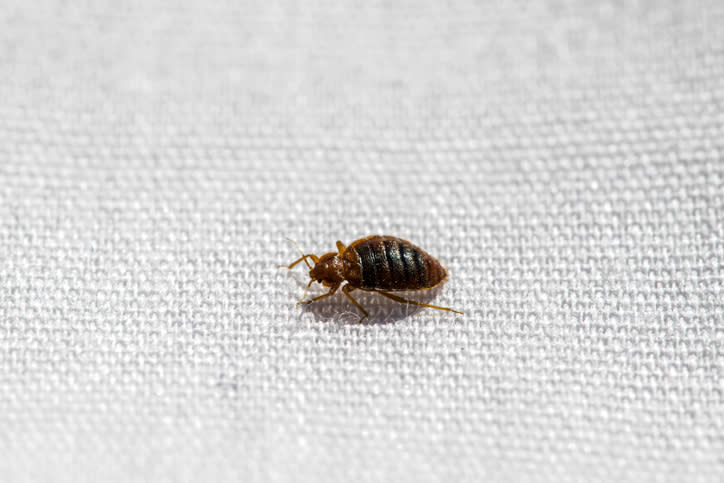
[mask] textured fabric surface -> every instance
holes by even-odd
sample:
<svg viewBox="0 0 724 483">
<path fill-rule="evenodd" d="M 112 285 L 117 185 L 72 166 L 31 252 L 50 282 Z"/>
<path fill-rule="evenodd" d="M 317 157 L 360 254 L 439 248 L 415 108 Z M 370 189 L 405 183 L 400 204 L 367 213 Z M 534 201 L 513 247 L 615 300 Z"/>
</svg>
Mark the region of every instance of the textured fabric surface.
<svg viewBox="0 0 724 483">
<path fill-rule="evenodd" d="M 724 464 L 724 2 L 713 1 L 371 2 L 32 2 L 4 0 L 0 19 L 0 482 L 58 481 L 320 481 L 723 481 Z M 374 232 L 408 238 L 441 259 L 452 277 L 432 300 L 465 311 L 464 316 L 407 307 L 368 294 L 358 298 L 373 314 L 368 324 L 357 325 L 358 311 L 340 295 L 303 309 L 294 307 L 306 284 L 306 270 L 284 271 L 275 267 L 298 257 L 287 235 L 315 254 Z"/>
</svg>

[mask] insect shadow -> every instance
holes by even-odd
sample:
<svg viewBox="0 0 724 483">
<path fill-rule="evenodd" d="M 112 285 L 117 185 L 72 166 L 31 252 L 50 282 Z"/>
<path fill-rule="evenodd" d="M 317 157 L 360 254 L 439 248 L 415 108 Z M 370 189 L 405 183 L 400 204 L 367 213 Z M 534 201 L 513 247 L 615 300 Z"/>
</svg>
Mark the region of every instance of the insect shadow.
<svg viewBox="0 0 724 483">
<path fill-rule="evenodd" d="M 354 294 L 359 303 L 369 312 L 369 316 L 360 322 L 362 314 L 341 292 L 322 300 L 295 307 L 302 313 L 311 313 L 317 322 L 333 322 L 352 325 L 380 325 L 393 323 L 412 316 L 426 310 L 436 310 L 409 304 L 397 302 L 370 291 L 354 290 Z M 436 287 L 431 289 L 418 291 L 403 291 L 395 293 L 406 298 L 425 303 L 430 303 L 440 292 L 443 287 Z M 300 289 L 296 296 L 303 291 L 306 285 L 299 277 L 290 274 L 289 276 L 294 279 L 296 284 Z M 310 288 L 309 298 L 315 295 Z"/>
</svg>

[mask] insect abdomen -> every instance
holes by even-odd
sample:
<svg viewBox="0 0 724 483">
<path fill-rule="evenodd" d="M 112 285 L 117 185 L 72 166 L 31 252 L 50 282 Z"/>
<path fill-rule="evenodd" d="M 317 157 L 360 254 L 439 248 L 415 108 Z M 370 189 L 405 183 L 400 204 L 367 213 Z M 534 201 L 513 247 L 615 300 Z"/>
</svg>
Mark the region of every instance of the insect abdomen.
<svg viewBox="0 0 724 483">
<path fill-rule="evenodd" d="M 446 271 L 437 260 L 415 245 L 399 238 L 387 236 L 373 236 L 358 241 L 349 246 L 347 250 L 350 254 L 344 253 L 351 259 L 355 258 L 361 267 L 360 288 L 390 290 L 416 290 L 434 287 L 446 278 Z"/>
</svg>

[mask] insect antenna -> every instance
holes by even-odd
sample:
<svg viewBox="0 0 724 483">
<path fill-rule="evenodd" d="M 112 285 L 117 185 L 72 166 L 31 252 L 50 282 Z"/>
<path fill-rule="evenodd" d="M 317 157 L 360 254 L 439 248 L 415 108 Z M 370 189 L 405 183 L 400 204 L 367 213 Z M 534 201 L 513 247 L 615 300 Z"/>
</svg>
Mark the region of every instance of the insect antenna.
<svg viewBox="0 0 724 483">
<path fill-rule="evenodd" d="M 307 260 L 307 257 L 296 242 L 290 238 L 285 236 L 285 240 L 286 239 L 294 244 L 302 256 L 303 260 L 311 271 L 312 267 Z"/>
</svg>

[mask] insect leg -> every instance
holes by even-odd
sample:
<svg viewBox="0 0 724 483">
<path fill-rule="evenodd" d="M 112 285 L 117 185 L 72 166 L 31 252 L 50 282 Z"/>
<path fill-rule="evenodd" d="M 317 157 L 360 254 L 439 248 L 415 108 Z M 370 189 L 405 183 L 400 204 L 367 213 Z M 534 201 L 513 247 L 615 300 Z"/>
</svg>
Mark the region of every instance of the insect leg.
<svg viewBox="0 0 724 483">
<path fill-rule="evenodd" d="M 442 310 L 446 311 L 450 311 L 462 315 L 463 313 L 450 308 L 432 305 L 419 302 L 412 300 L 405 299 L 387 292 L 379 290 L 375 290 L 375 292 L 398 302 L 411 304 L 420 306 Z"/>
<path fill-rule="evenodd" d="M 339 255 L 342 255 L 343 253 L 346 249 L 346 247 L 341 241 L 337 241 L 336 244 L 337 250 L 338 248 Z"/>
<path fill-rule="evenodd" d="M 307 294 L 309 289 L 314 282 L 315 280 L 313 279 L 311 280 L 310 280 L 304 291 L 303 295 L 300 300 L 299 303 L 302 303 L 306 297 Z"/>
<path fill-rule="evenodd" d="M 343 287 L 342 291 L 364 315 L 359 320 L 361 323 L 365 318 L 369 316 L 368 312 L 352 297 L 350 293 L 355 288 L 348 284 Z"/>
<path fill-rule="evenodd" d="M 316 297 L 307 301 L 301 301 L 296 304 L 298 305 L 309 304 L 315 301 L 328 297 L 332 295 L 336 292 L 339 287 L 339 285 L 338 285 L 331 287 L 329 291 L 326 293 L 322 295 Z M 310 285 L 312 282 L 314 281 L 310 281 Z"/>
<path fill-rule="evenodd" d="M 289 265 L 280 265 L 279 268 L 286 268 L 291 269 L 296 265 L 302 261 L 304 260 L 307 265 L 310 265 L 306 262 L 305 258 L 311 258 L 314 262 L 315 264 L 318 260 L 318 258 L 316 255 L 312 254 L 305 254 L 300 258 L 295 261 Z"/>
</svg>

